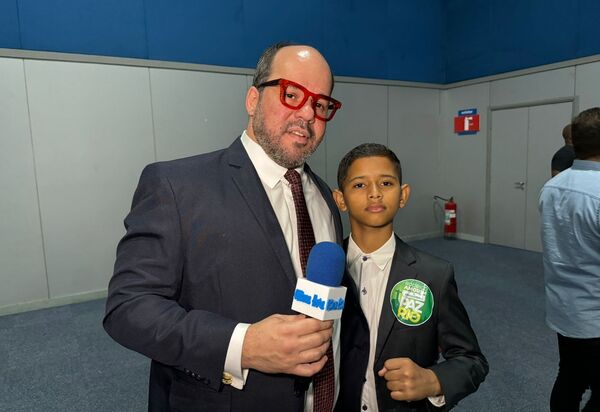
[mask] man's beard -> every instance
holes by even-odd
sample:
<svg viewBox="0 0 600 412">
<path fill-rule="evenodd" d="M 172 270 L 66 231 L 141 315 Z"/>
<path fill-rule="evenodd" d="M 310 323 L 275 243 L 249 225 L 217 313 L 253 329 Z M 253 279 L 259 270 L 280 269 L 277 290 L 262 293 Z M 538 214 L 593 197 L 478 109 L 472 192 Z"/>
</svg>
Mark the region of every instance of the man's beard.
<svg viewBox="0 0 600 412">
<path fill-rule="evenodd" d="M 256 140 L 271 159 L 281 166 L 290 169 L 296 168 L 302 165 L 314 152 L 318 146 L 312 144 L 316 138 L 311 124 L 302 119 L 293 122 L 289 122 L 277 132 L 273 132 L 268 130 L 265 124 L 261 109 L 259 104 L 253 119 L 253 129 Z M 307 145 L 303 146 L 299 152 L 288 153 L 281 143 L 283 135 L 289 127 L 302 127 L 308 135 L 308 141 Z"/>
</svg>

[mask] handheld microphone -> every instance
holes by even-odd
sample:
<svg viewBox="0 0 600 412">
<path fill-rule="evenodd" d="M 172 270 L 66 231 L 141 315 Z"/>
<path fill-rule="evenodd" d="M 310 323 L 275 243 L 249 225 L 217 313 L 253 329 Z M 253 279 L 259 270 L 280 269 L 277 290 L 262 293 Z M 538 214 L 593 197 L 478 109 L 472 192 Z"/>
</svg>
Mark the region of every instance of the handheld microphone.
<svg viewBox="0 0 600 412">
<path fill-rule="evenodd" d="M 345 302 L 346 287 L 339 286 L 345 269 L 345 255 L 343 249 L 334 242 L 319 242 L 313 246 L 309 254 L 306 271 L 306 278 L 299 278 L 293 297 L 292 309 L 298 312 L 319 320 L 340 319 Z"/>
</svg>

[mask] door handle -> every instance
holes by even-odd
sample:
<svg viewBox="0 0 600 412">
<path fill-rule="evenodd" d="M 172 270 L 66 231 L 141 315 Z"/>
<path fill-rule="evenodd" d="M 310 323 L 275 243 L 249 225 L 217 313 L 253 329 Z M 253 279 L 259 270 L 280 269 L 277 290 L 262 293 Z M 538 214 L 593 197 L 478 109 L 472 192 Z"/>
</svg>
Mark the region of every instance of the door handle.
<svg viewBox="0 0 600 412">
<path fill-rule="evenodd" d="M 518 189 L 525 190 L 525 182 L 519 181 L 521 182 L 514 182 L 514 188 Z"/>
</svg>

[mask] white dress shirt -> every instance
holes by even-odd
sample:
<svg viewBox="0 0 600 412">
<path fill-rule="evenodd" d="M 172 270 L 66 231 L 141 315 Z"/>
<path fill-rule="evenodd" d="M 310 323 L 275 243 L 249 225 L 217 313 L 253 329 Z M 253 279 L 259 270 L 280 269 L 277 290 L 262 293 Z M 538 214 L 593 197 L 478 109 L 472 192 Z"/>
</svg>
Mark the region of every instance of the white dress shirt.
<svg viewBox="0 0 600 412">
<path fill-rule="evenodd" d="M 374 367 L 374 361 L 380 317 L 382 310 L 390 310 L 383 307 L 386 300 L 385 294 L 396 246 L 394 232 L 391 236 L 378 250 L 366 255 L 358 246 L 350 235 L 348 244 L 347 259 L 348 270 L 357 287 L 360 299 L 360 305 L 367 321 L 370 333 L 370 346 L 368 363 L 366 373 L 366 381 L 363 387 L 361 398 L 361 410 L 371 412 L 378 412 L 377 398 Z M 445 404 L 445 398 L 441 396 L 427 397 L 433 405 L 440 407 Z"/>
<path fill-rule="evenodd" d="M 278 220 L 286 241 L 297 277 L 303 277 L 300 261 L 297 227 L 296 212 L 291 189 L 289 182 L 283 176 L 288 170 L 274 162 L 264 151 L 261 146 L 250 138 L 244 130 L 241 137 L 241 141 L 261 181 Z M 336 236 L 333 216 L 318 187 L 301 168 L 295 170 L 300 174 L 305 198 L 315 237 L 315 242 L 329 241 L 336 242 Z M 238 389 L 243 389 L 249 369 L 241 369 L 241 360 L 243 341 L 249 324 L 239 323 L 234 330 L 229 345 L 224 367 L 224 371 L 232 375 L 232 386 Z M 333 346 L 336 375 L 336 398 L 339 391 L 338 375 L 339 367 L 339 354 L 338 350 L 340 329 L 337 320 L 334 324 Z M 305 411 L 312 412 L 313 393 L 311 384 L 307 393 L 305 403 Z M 290 298 L 290 307 L 292 303 Z"/>
<path fill-rule="evenodd" d="M 385 290 L 387 285 L 393 256 L 395 251 L 395 238 L 393 234 L 388 241 L 373 253 L 364 254 L 350 235 L 348 244 L 347 259 L 347 266 L 350 274 L 356 285 L 360 298 L 360 305 L 368 323 L 370 334 L 370 346 L 368 363 L 366 373 L 366 380 L 362 392 L 362 410 L 378 412 L 374 370 L 374 358 L 377 339 L 378 327 L 382 308 L 384 301 Z"/>
</svg>

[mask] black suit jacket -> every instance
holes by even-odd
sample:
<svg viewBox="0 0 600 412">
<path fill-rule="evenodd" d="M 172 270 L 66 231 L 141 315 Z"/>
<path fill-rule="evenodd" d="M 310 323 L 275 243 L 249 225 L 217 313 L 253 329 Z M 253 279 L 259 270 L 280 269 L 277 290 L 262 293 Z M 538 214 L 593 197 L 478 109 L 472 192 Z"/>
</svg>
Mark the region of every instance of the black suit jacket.
<svg viewBox="0 0 600 412">
<path fill-rule="evenodd" d="M 149 411 L 260 411 L 271 410 L 302 411 L 305 394 L 294 389 L 295 377 L 283 374 L 273 375 L 251 370 L 243 391 L 222 384 L 222 374 L 230 337 L 237 322 L 254 323 L 274 313 L 291 314 L 292 296 L 297 279 L 282 231 L 256 171 L 238 137 L 228 149 L 188 158 L 152 164 L 144 169 L 134 196 L 131 211 L 124 221 L 127 231 L 118 246 L 114 274 L 110 282 L 104 322 L 105 329 L 117 342 L 152 359 L 150 380 Z M 341 244 L 342 229 L 339 214 L 327 185 L 306 166 L 305 170 L 318 186 L 334 217 L 337 240 Z"/>
<path fill-rule="evenodd" d="M 396 248 L 385 293 L 379 325 L 374 365 L 379 412 L 396 411 L 423 411 L 448 410 L 464 397 L 476 390 L 488 372 L 488 364 L 480 349 L 465 309 L 459 298 L 452 265 L 444 261 L 409 246 L 396 237 Z M 346 305 L 342 316 L 340 381 L 341 390 L 335 411 L 344 412 L 361 411 L 361 395 L 366 373 L 370 344 L 368 323 L 361 309 L 355 283 L 346 272 L 343 283 L 348 287 Z M 436 408 L 426 399 L 416 402 L 395 401 L 391 397 L 385 380 L 377 375 L 387 359 L 406 356 L 422 367 L 432 369 L 440 381 L 446 403 L 445 408 Z M 421 326 L 406 326 L 397 321 L 391 309 L 390 296 L 392 289 L 399 281 L 412 278 L 420 280 L 429 286 L 434 296 L 434 306 L 431 318 Z M 438 362 L 440 351 L 443 360 Z"/>
</svg>

